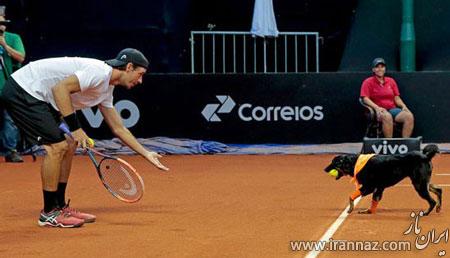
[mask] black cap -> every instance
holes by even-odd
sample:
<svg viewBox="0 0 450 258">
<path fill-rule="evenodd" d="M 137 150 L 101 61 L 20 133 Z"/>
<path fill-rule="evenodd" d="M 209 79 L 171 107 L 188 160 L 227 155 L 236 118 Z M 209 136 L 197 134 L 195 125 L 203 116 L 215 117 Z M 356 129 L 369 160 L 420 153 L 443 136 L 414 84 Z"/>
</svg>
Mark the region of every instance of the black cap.
<svg viewBox="0 0 450 258">
<path fill-rule="evenodd" d="M 379 57 L 380 58 L 375 58 L 372 63 L 372 68 L 374 68 L 380 64 L 382 64 L 386 66 L 385 60 L 384 59 Z"/>
<path fill-rule="evenodd" d="M 113 67 L 120 67 L 125 65 L 128 63 L 132 63 L 135 65 L 143 67 L 147 69 L 149 64 L 149 62 L 147 59 L 139 50 L 131 48 L 127 48 L 122 50 L 121 50 L 115 59 L 106 60 L 105 62 L 109 65 Z"/>
</svg>

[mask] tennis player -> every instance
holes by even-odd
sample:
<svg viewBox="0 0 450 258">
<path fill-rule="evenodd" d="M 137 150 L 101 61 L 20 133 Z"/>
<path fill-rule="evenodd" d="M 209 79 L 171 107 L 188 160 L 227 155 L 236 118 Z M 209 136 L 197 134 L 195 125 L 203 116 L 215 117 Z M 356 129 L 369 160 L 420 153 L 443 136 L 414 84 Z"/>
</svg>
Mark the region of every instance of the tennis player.
<svg viewBox="0 0 450 258">
<path fill-rule="evenodd" d="M 96 216 L 78 211 L 70 207 L 65 200 L 65 192 L 71 169 L 72 158 L 78 145 L 86 148 L 89 138 L 81 127 L 75 111 L 84 108 L 97 106 L 111 130 L 125 144 L 161 170 L 169 170 L 157 160 L 162 157 L 155 152 L 146 150 L 123 124 L 121 118 L 113 106 L 113 91 L 116 86 L 122 86 L 130 89 L 141 83 L 142 79 L 148 68 L 149 63 L 147 59 L 140 51 L 130 48 L 126 48 L 119 53 L 115 59 L 104 61 L 88 58 L 68 57 L 44 59 L 32 62 L 13 73 L 5 85 L 3 92 L 3 96 L 6 107 L 18 127 L 22 130 L 27 141 L 32 144 L 43 145 L 46 151 L 41 170 L 44 205 L 37 223 L 41 226 L 70 228 L 81 226 L 86 223 L 95 221 Z M 68 138 L 60 131 L 59 126 L 62 121 L 66 123 L 73 135 L 73 139 Z"/>
</svg>

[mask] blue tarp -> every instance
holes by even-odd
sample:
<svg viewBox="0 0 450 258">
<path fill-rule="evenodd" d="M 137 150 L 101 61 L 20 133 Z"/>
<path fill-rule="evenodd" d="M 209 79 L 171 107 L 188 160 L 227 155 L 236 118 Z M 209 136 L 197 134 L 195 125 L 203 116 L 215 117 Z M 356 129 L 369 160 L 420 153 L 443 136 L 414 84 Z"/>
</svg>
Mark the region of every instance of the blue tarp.
<svg viewBox="0 0 450 258">
<path fill-rule="evenodd" d="M 156 137 L 145 139 L 141 138 L 137 140 L 146 148 L 162 154 L 218 154 L 230 155 L 249 154 L 260 154 L 264 155 L 273 154 L 324 154 L 347 153 L 358 153 L 361 151 L 362 143 L 321 144 L 290 145 L 282 144 L 225 144 L 214 141 L 210 141 L 186 139 L 162 137 Z M 116 155 L 121 154 L 126 155 L 135 154 L 130 148 L 125 146 L 119 139 L 115 138 L 111 140 L 97 140 L 95 148 L 100 151 L 107 153 Z M 450 153 L 450 144 L 444 143 L 438 145 L 442 153 Z M 43 154 L 43 147 L 36 149 L 37 156 Z M 80 149 L 78 153 L 83 152 Z"/>
<path fill-rule="evenodd" d="M 144 147 L 162 154 L 214 154 L 227 152 L 229 148 L 227 145 L 219 142 L 176 138 L 160 137 L 147 138 L 149 139 L 139 138 L 138 140 Z M 106 153 L 117 154 L 134 154 L 134 152 L 128 147 L 122 144 L 122 143 L 119 139 L 115 138 L 111 140 L 102 140 L 96 141 L 96 149 L 97 149 Z"/>
<path fill-rule="evenodd" d="M 141 144 L 148 149 L 164 154 L 229 154 L 233 155 L 246 154 L 303 154 L 326 153 L 358 153 L 362 147 L 361 143 L 338 144 L 328 145 L 293 145 L 271 144 L 225 144 L 214 141 L 210 141 L 186 139 L 162 137 L 156 137 L 147 139 L 137 139 Z M 123 145 L 117 138 L 112 140 L 96 141 L 96 148 L 107 153 L 122 154 L 134 154 L 128 147 Z"/>
</svg>

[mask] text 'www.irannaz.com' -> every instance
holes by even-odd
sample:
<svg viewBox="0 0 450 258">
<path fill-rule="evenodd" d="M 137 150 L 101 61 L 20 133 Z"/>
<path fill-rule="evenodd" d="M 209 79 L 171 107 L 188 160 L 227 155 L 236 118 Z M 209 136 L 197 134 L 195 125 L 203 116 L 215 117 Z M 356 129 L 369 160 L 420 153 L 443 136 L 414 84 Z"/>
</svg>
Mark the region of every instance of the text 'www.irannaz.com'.
<svg viewBox="0 0 450 258">
<path fill-rule="evenodd" d="M 377 241 L 361 241 L 339 240 L 335 240 L 331 239 L 328 241 L 290 241 L 290 247 L 292 251 L 411 251 L 411 243 L 407 241 L 385 241 L 381 242 Z"/>
</svg>

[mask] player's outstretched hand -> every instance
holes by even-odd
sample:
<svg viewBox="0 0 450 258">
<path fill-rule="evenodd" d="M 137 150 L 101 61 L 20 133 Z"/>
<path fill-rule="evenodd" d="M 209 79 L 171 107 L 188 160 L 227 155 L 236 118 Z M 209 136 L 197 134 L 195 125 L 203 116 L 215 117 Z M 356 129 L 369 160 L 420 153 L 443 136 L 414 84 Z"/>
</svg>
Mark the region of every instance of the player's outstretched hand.
<svg viewBox="0 0 450 258">
<path fill-rule="evenodd" d="M 167 171 L 170 169 L 160 163 L 161 162 L 157 159 L 162 157 L 161 155 L 155 152 L 151 151 L 152 152 L 148 152 L 148 153 L 145 157 L 145 158 L 158 168 L 162 170 Z"/>
</svg>

